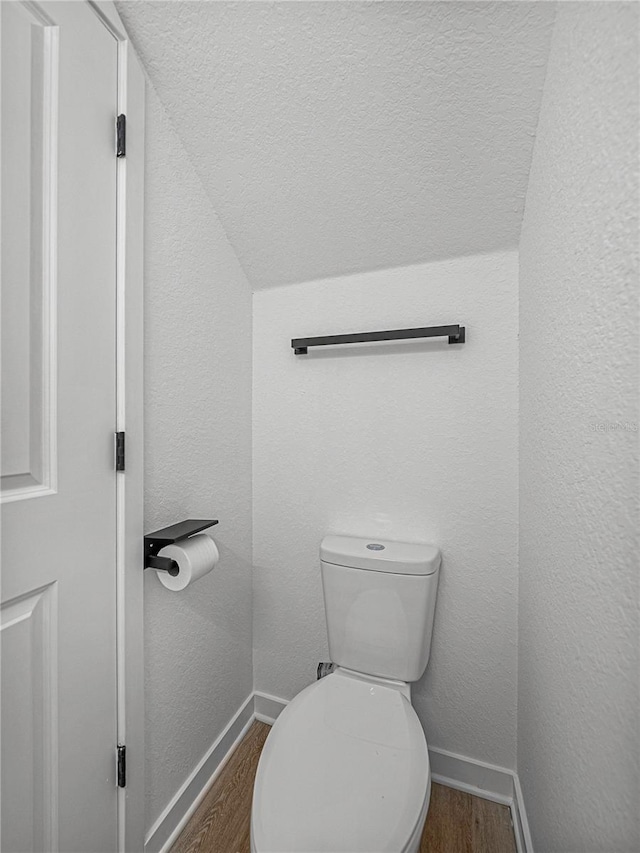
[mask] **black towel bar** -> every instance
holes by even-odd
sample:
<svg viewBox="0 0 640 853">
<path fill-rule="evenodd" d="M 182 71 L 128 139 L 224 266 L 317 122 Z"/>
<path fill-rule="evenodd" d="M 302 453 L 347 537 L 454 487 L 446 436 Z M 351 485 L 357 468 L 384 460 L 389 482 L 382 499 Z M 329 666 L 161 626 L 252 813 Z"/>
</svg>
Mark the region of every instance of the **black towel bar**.
<svg viewBox="0 0 640 853">
<path fill-rule="evenodd" d="M 465 342 L 465 327 L 457 325 L 448 325 L 407 329 L 357 333 L 292 339 L 291 344 L 295 355 L 306 354 L 309 347 L 398 340 L 438 337 L 448 337 L 448 344 L 460 344 Z"/>
</svg>

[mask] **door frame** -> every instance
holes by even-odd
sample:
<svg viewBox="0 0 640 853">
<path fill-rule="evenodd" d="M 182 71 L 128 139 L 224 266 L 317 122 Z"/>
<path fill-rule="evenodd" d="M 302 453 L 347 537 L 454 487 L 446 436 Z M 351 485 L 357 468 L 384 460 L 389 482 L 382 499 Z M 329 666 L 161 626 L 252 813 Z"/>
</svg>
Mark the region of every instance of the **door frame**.
<svg viewBox="0 0 640 853">
<path fill-rule="evenodd" d="M 143 456 L 144 444 L 143 421 L 143 325 L 145 76 L 112 0 L 82 0 L 89 5 L 117 42 L 118 81 L 117 115 L 126 114 L 126 154 L 116 160 L 117 207 L 116 238 L 116 430 L 126 433 L 126 471 L 116 473 L 116 588 L 117 730 L 118 744 L 126 744 L 126 787 L 118 788 L 118 853 L 141 853 L 144 849 L 145 824 L 144 693 L 143 520 Z M 114 157 L 115 153 L 115 119 L 114 115 Z"/>
</svg>

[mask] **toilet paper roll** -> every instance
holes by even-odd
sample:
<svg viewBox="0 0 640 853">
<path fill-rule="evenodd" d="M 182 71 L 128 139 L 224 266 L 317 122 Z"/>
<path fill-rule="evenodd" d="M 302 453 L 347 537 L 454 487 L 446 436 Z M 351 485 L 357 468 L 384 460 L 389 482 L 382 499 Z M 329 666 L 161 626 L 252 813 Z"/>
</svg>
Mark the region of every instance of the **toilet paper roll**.
<svg viewBox="0 0 640 853">
<path fill-rule="evenodd" d="M 176 592 L 182 590 L 212 570 L 219 560 L 219 553 L 215 543 L 207 534 L 198 534 L 174 544 L 166 546 L 159 551 L 159 556 L 168 557 L 176 561 L 179 567 L 179 572 L 175 577 L 164 571 L 157 572 L 159 579 L 166 588 Z"/>
</svg>

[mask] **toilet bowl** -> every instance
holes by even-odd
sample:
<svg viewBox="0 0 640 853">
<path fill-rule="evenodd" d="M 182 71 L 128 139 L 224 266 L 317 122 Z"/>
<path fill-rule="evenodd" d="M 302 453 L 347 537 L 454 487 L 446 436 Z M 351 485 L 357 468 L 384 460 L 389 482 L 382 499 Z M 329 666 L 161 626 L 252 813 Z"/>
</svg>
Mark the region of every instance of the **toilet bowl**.
<svg viewBox="0 0 640 853">
<path fill-rule="evenodd" d="M 280 715 L 267 739 L 259 763 L 254 790 L 251 826 L 251 853 L 416 853 L 428 809 L 431 782 L 427 745 L 420 722 L 406 695 L 407 685 L 375 679 L 340 669 L 300 692 Z"/>
<path fill-rule="evenodd" d="M 441 552 L 431 545 L 329 536 L 320 544 L 321 568 L 330 657 L 338 669 L 300 692 L 282 712 L 267 738 L 259 762 L 254 789 L 251 822 L 251 853 L 417 853 L 429 805 L 431 778 L 427 746 L 422 727 L 410 701 L 410 683 L 421 678 L 429 660 Z"/>
</svg>

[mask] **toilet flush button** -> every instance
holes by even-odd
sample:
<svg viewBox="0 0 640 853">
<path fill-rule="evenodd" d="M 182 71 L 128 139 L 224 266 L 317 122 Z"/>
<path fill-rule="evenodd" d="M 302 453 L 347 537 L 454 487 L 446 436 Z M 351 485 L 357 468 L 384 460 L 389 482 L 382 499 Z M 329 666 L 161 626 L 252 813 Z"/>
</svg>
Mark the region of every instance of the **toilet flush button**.
<svg viewBox="0 0 640 853">
<path fill-rule="evenodd" d="M 385 546 L 381 544 L 377 543 L 371 543 L 366 545 L 366 548 L 373 551 L 378 551 L 385 550 Z"/>
</svg>

